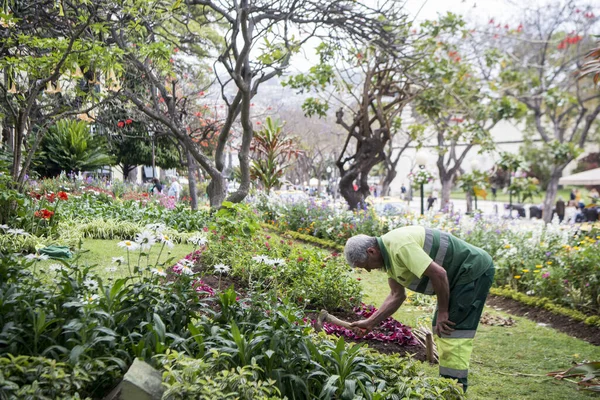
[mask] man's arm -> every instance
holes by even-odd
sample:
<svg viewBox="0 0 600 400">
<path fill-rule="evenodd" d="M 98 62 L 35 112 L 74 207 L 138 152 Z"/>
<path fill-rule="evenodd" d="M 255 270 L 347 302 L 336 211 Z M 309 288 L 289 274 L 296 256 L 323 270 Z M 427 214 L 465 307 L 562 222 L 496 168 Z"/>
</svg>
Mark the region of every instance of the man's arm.
<svg viewBox="0 0 600 400">
<path fill-rule="evenodd" d="M 404 287 L 391 278 L 388 278 L 388 283 L 390 287 L 390 293 L 386 298 L 380 308 L 372 315 L 367 319 L 355 322 L 350 325 L 354 328 L 366 329 L 367 332 L 378 326 L 380 322 L 392 315 L 402 304 L 406 298 L 405 290 Z"/>
<path fill-rule="evenodd" d="M 434 262 L 430 264 L 423 274 L 429 278 L 432 284 L 434 290 L 437 296 L 438 308 L 437 322 L 436 324 L 435 331 L 441 338 L 441 334 L 449 334 L 453 331 L 452 326 L 456 324 L 449 320 L 449 314 L 448 310 L 449 304 L 449 285 L 446 271 L 441 266 Z"/>
</svg>

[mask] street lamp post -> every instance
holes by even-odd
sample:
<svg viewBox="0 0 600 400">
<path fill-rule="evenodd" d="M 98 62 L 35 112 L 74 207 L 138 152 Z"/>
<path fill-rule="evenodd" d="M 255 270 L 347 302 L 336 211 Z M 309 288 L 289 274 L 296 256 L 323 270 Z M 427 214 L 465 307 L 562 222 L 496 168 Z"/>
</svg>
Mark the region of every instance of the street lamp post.
<svg viewBox="0 0 600 400">
<path fill-rule="evenodd" d="M 415 161 L 419 168 L 422 170 L 424 169 L 427 162 L 427 155 L 422 152 L 418 152 L 415 157 Z M 422 180 L 420 183 L 421 211 L 421 215 L 424 215 L 424 184 Z"/>
<path fill-rule="evenodd" d="M 477 160 L 475 159 L 471 162 L 471 166 L 474 179 L 475 177 L 475 175 L 478 170 L 479 172 L 479 164 Z M 477 202 L 477 195 L 475 187 L 475 185 L 473 185 L 473 193 L 474 197 L 475 207 L 474 211 L 478 209 Z"/>
</svg>

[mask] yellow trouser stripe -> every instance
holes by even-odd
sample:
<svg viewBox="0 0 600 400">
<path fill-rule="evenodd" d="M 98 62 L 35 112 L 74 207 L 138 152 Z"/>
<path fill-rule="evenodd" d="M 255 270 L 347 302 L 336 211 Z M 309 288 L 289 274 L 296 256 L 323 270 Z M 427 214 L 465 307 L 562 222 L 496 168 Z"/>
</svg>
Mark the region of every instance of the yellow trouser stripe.
<svg viewBox="0 0 600 400">
<path fill-rule="evenodd" d="M 473 338 L 436 338 L 437 340 L 439 359 L 440 368 L 443 367 L 461 371 L 468 370 L 473 344 Z"/>
</svg>

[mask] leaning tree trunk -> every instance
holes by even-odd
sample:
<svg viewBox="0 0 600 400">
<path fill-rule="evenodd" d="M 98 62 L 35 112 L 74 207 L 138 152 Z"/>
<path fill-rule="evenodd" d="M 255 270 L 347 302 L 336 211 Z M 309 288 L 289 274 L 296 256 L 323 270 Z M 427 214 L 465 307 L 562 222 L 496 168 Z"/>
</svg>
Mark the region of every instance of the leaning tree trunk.
<svg viewBox="0 0 600 400">
<path fill-rule="evenodd" d="M 558 188 L 559 180 L 562 175 L 562 172 L 565 166 L 564 164 L 560 166 L 554 166 L 552 170 L 551 176 L 546 190 L 546 194 L 543 205 L 543 220 L 547 223 L 551 222 L 552 216 L 552 212 L 554 205 L 555 200 L 558 192 Z"/>
<path fill-rule="evenodd" d="M 186 151 L 187 160 L 188 176 L 188 184 L 190 196 L 190 204 L 192 210 L 197 210 L 198 206 L 198 200 L 196 180 L 196 175 L 197 169 L 195 161 L 192 155 L 189 151 Z"/>
</svg>

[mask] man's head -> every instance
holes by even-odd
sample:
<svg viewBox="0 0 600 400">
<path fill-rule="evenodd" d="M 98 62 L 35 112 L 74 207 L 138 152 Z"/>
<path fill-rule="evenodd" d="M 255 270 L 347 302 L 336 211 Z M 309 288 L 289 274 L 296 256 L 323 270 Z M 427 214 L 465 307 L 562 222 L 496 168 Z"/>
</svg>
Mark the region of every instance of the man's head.
<svg viewBox="0 0 600 400">
<path fill-rule="evenodd" d="M 365 268 L 368 271 L 383 267 L 383 258 L 376 238 L 366 235 L 360 234 L 349 238 L 344 249 L 344 254 L 347 262 L 353 267 Z"/>
</svg>

